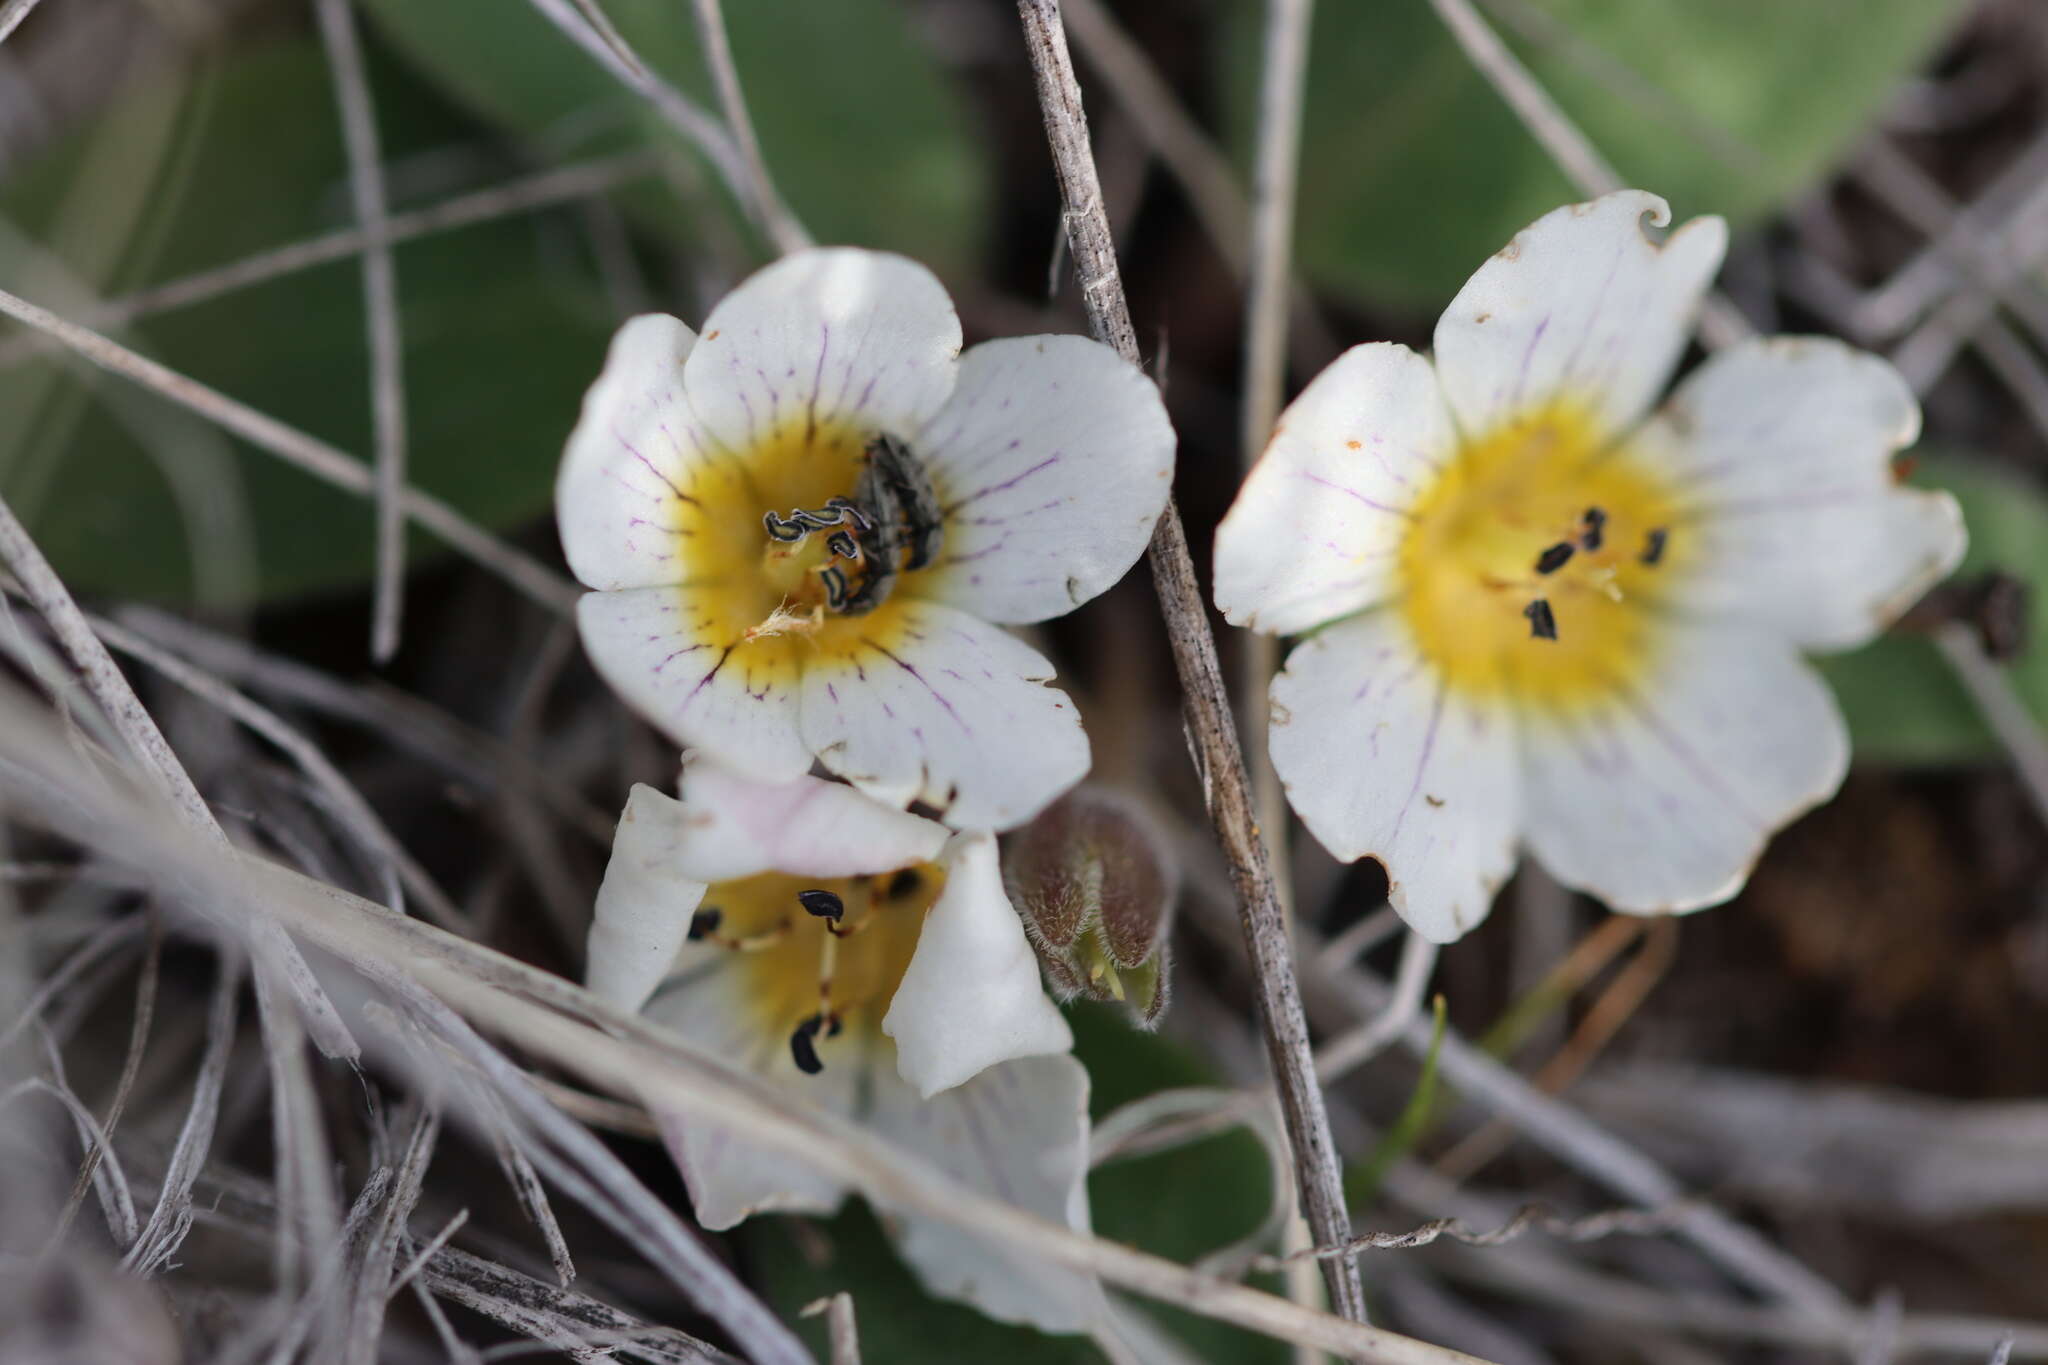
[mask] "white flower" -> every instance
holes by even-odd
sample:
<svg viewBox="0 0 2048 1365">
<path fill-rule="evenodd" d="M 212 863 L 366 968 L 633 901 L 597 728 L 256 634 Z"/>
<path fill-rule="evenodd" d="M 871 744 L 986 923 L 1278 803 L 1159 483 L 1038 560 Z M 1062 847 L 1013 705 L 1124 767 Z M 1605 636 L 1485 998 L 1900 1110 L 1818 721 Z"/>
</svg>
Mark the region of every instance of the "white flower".
<svg viewBox="0 0 2048 1365">
<path fill-rule="evenodd" d="M 686 756 L 679 803 L 646 786 L 634 786 L 597 901 L 588 954 L 589 988 L 623 1009 L 641 1009 L 695 1046 L 861 1122 L 960 1181 L 1075 1229 L 1087 1229 L 1088 1074 L 1069 1054 L 1072 1033 L 1041 987 L 1035 955 L 1003 890 L 989 833 L 951 834 L 941 825 L 869 799 L 851 787 L 806 776 L 763 784 L 702 758 Z M 902 1254 L 934 1293 L 970 1301 L 991 1316 L 1064 1333 L 1089 1329 L 1102 1313 L 1101 1289 L 1092 1278 L 1005 1256 L 967 1233 L 884 1205 Z M 722 1230 L 761 1210 L 833 1212 L 848 1189 L 802 1162 L 755 1149 L 714 1123 L 676 1113 L 656 1115 L 704 1226 Z"/>
<path fill-rule="evenodd" d="M 990 341 L 961 354 L 961 327 L 944 289 L 928 270 L 898 256 L 844 248 L 797 252 L 755 274 L 713 308 L 701 337 L 673 317 L 644 315 L 622 327 L 568 444 L 557 487 L 557 515 L 570 567 L 588 587 L 578 618 L 592 663 L 627 701 L 681 742 L 768 782 L 805 774 L 813 760 L 895 806 L 922 799 L 958 828 L 1006 828 L 1027 819 L 1088 770 L 1088 741 L 1044 657 L 996 627 L 1057 617 L 1110 587 L 1140 555 L 1169 493 L 1175 439 L 1154 385 L 1109 349 L 1083 337 L 1054 335 Z"/>
<path fill-rule="evenodd" d="M 1284 415 L 1216 538 L 1216 602 L 1232 623 L 1282 635 L 1312 631 L 1272 686 L 1271 754 L 1295 809 L 1333 855 L 1385 863 L 1394 907 L 1424 936 L 1449 942 L 1479 922 L 1523 845 L 1559 879 L 1626 911 L 1684 912 L 1732 897 L 1772 831 L 1837 790 L 1849 757 L 1843 721 L 1800 651 L 1849 648 L 1870 638 L 1959 561 L 1966 538 L 1952 498 L 1896 486 L 1891 457 L 1918 436 L 1917 403 L 1889 364 L 1826 338 L 1745 341 L 1710 357 L 1652 414 L 1726 245 L 1723 222 L 1702 217 L 1653 244 L 1641 227 L 1670 221 L 1662 199 L 1630 190 L 1545 215 L 1478 270 L 1437 323 L 1433 361 L 1395 344 L 1356 346 L 1313 381 Z"/>
</svg>

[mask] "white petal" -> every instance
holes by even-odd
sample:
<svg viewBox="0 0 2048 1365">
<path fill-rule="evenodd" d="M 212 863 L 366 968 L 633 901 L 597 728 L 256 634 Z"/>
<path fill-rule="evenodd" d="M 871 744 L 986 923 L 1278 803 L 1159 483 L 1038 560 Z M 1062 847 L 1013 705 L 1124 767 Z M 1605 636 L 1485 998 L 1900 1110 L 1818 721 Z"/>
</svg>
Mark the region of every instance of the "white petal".
<svg viewBox="0 0 2048 1365">
<path fill-rule="evenodd" d="M 585 649 L 595 669 L 629 705 L 683 746 L 698 748 L 730 766 L 744 769 L 764 780 L 791 780 L 809 770 L 812 758 L 798 736 L 798 670 L 789 664 L 790 641 L 777 639 L 736 646 L 698 613 L 691 588 L 656 587 L 588 594 L 579 602 L 577 617 Z"/>
<path fill-rule="evenodd" d="M 1042 684 L 1054 671 L 1040 654 L 1000 630 L 950 606 L 932 602 L 890 603 L 901 625 L 883 628 L 835 657 L 821 654 L 808 661 L 803 681 L 802 736 L 826 767 L 879 799 L 896 805 L 922 799 L 955 828 L 1006 829 L 1027 820 L 1087 772 L 1089 744 L 1067 695 Z"/>
<path fill-rule="evenodd" d="M 838 1058 L 814 1076 L 797 1071 L 786 1038 L 769 1036 L 750 1026 L 752 1017 L 743 994 L 747 974 L 732 953 L 718 950 L 720 958 L 664 987 L 647 1006 L 647 1016 L 672 1029 L 693 1047 L 726 1063 L 758 1071 L 823 1109 L 848 1116 L 855 1114 L 869 1085 L 881 1080 L 895 1084 L 886 1046 L 873 1048 L 866 1057 Z M 721 1125 L 682 1111 L 657 1110 L 653 1113 L 669 1152 L 687 1184 L 699 1223 L 713 1231 L 731 1227 L 755 1212 L 782 1211 L 828 1214 L 836 1210 L 848 1191 L 845 1185 L 803 1161 L 761 1147 Z"/>
<path fill-rule="evenodd" d="M 713 761 L 686 761 L 682 778 L 679 830 L 676 837 L 677 861 L 706 883 L 739 879 L 771 871 L 818 877 L 843 877 L 888 872 L 937 857 L 949 834 L 944 826 L 876 801 L 843 784 L 805 776 L 784 783 L 762 783 Z"/>
<path fill-rule="evenodd" d="M 859 430 L 908 436 L 942 406 L 953 384 L 961 343 L 960 322 L 943 287 L 927 268 L 899 256 L 851 248 L 826 248 L 793 253 L 755 273 L 714 307 L 685 366 L 684 381 L 690 404 L 716 439 L 732 452 L 743 452 L 785 428 L 848 424 Z"/>
<path fill-rule="evenodd" d="M 1353 347 L 1317 377 L 1282 415 L 1270 442 L 1215 534 L 1215 599 L 1220 610 L 1233 624 L 1277 634 L 1292 634 L 1376 604 L 1389 593 L 1401 539 L 1409 525 L 1407 510 L 1453 452 L 1457 436 L 1429 361 L 1400 345 L 1376 343 Z"/>
<path fill-rule="evenodd" d="M 964 1082 L 989 1067 L 1014 1058 L 1064 1052 L 1073 1046 L 1070 1028 L 1041 986 L 1037 959 L 1003 887 L 993 835 L 978 833 L 957 836 L 947 851 L 948 876 L 942 895 L 925 917 L 917 945 L 881 1026 L 896 1041 L 900 1075 L 927 1098 Z"/>
<path fill-rule="evenodd" d="M 1021 624 L 1061 615 L 1114 585 L 1141 555 L 1169 496 L 1176 439 L 1155 384 L 1109 348 L 1082 336 L 1049 335 L 998 340 L 975 346 L 961 357 L 958 382 L 945 407 L 913 441 L 946 516 L 941 552 L 917 591 L 964 608 L 987 620 Z"/>
<path fill-rule="evenodd" d="M 613 338 L 602 373 L 587 394 L 579 421 L 570 435 L 556 485 L 556 507 L 561 539 L 571 569 L 585 585 L 601 590 L 662 585 L 683 580 L 675 546 L 693 473 L 703 460 L 704 436 L 683 396 L 682 367 L 696 339 L 689 327 L 671 316 L 647 315 L 630 319 Z"/>
<path fill-rule="evenodd" d="M 1610 435 L 1626 431 L 1651 408 L 1684 348 L 1697 308 L 1725 253 L 1727 231 L 1719 217 L 1694 218 L 1657 245 L 1644 236 L 1642 218 L 1660 226 L 1671 220 L 1667 203 L 1652 194 L 1627 190 L 1553 211 L 1525 229 L 1474 274 L 1440 318 L 1435 333 L 1437 372 L 1455 415 L 1467 436 L 1476 436 L 1556 397 L 1582 404 Z"/>
<path fill-rule="evenodd" d="M 884 1135 L 969 1186 L 1078 1231 L 1087 1231 L 1088 1076 L 1084 1067 L 1069 1055 L 1022 1058 L 989 1069 L 965 1084 L 926 1101 L 878 1068 L 872 1124 Z M 898 1226 L 898 1249 L 933 1294 L 967 1301 L 991 1317 L 1058 1333 L 1086 1331 L 1104 1313 L 1102 1290 L 1094 1277 L 1050 1266 L 1033 1257 L 1006 1255 L 1001 1247 L 964 1229 L 884 1206 L 883 1210 Z"/>
<path fill-rule="evenodd" d="M 1341 861 L 1373 856 L 1388 869 L 1390 902 L 1408 924 L 1433 942 L 1452 942 L 1485 918 L 1497 890 L 1512 870 L 1520 811 L 1513 726 L 1506 713 L 1451 694 L 1418 654 L 1394 614 L 1382 610 L 1334 625 L 1296 647 L 1272 687 L 1271 755 L 1292 805 L 1318 840 Z"/>
<path fill-rule="evenodd" d="M 692 877 L 678 844 L 686 815 L 681 804 L 650 787 L 635 783 L 616 830 L 612 852 L 597 896 L 587 944 L 586 986 L 600 997 L 626 1011 L 637 1011 L 671 969 L 686 938 L 689 924 L 710 879 Z"/>
<path fill-rule="evenodd" d="M 1738 892 L 1771 833 L 1834 793 L 1847 770 L 1846 730 L 1827 688 L 1789 643 L 1772 635 L 1730 626 L 1669 622 L 1653 676 L 1635 692 L 1600 710 L 1568 721 L 1527 719 L 1523 724 L 1528 846 L 1559 881 L 1597 896 L 1618 910 L 1676 913 L 1718 903 Z"/>
<path fill-rule="evenodd" d="M 1892 474 L 1892 457 L 1918 436 L 1920 414 L 1912 393 L 1890 363 L 1830 339 L 1781 337 L 1748 341 L 1714 355 L 1684 382 L 1635 442 L 1646 457 L 1663 461 L 1681 485 L 1686 519 L 1672 534 L 1690 541 L 1683 575 L 1674 575 L 1671 599 L 1691 609 L 1766 624 L 1812 649 L 1848 648 L 1869 640 L 1960 561 L 1966 542 L 1959 510 L 1949 494 L 1901 487 Z"/>
</svg>

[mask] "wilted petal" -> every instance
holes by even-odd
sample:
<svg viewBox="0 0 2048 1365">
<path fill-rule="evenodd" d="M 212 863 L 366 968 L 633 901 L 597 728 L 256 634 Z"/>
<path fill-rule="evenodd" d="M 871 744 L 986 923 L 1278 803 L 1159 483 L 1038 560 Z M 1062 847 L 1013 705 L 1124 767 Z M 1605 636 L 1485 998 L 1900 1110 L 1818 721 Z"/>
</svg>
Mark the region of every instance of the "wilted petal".
<svg viewBox="0 0 2048 1365">
<path fill-rule="evenodd" d="M 1678 483 L 1684 502 L 1683 520 L 1672 528 L 1672 557 L 1683 572 L 1674 575 L 1670 599 L 1689 610 L 1736 618 L 1784 634 L 1811 649 L 1848 649 L 1873 637 L 1959 563 L 1966 544 L 1959 508 L 1947 493 L 1901 487 L 1893 474 L 1892 457 L 1919 434 L 1919 408 L 1903 379 L 1886 361 L 1829 339 L 1784 337 L 1747 341 L 1716 354 L 1687 379 L 1634 441 L 1645 457 L 1663 462 Z"/>
<path fill-rule="evenodd" d="M 577 617 L 586 652 L 597 671 L 626 702 L 682 746 L 695 748 L 767 781 L 792 780 L 808 771 L 812 757 L 799 736 L 799 665 L 796 642 L 782 638 L 738 643 L 713 612 L 702 607 L 702 595 L 689 587 L 659 587 L 589 594 L 579 602 Z"/>
<path fill-rule="evenodd" d="M 596 994 L 624 1011 L 637 1011 L 670 970 L 685 940 L 690 922 L 710 879 L 692 877 L 680 842 L 686 814 L 683 805 L 646 785 L 634 784 L 616 830 L 612 852 L 597 897 L 587 945 L 586 985 Z"/>
<path fill-rule="evenodd" d="M 883 1021 L 883 1031 L 896 1040 L 901 1076 L 926 1098 L 958 1085 L 989 1067 L 1009 1059 L 1066 1051 L 1073 1043 L 1067 1023 L 1041 989 L 1037 960 L 1002 886 L 994 838 L 985 832 L 955 836 L 944 857 L 949 872 L 942 895 L 926 916 L 914 953 Z"/>
<path fill-rule="evenodd" d="M 585 398 L 581 416 L 569 439 L 556 483 L 556 518 L 571 571 L 588 587 L 605 590 L 674 584 L 685 579 L 677 551 L 678 535 L 688 531 L 689 487 L 706 458 L 704 436 L 683 395 L 682 368 L 697 338 L 683 322 L 665 315 L 646 315 L 630 319 L 612 339 L 604 369 Z"/>
<path fill-rule="evenodd" d="M 784 783 L 761 782 L 710 760 L 686 761 L 681 783 L 680 829 L 676 839 L 678 861 L 704 882 L 735 880 L 770 871 L 825 878 L 856 876 L 891 871 L 937 857 L 949 833 L 942 825 L 875 801 L 847 785 L 806 776 Z"/>
<path fill-rule="evenodd" d="M 1084 1067 L 1068 1055 L 1021 1058 L 987 1069 L 965 1084 L 925 1101 L 910 1086 L 877 1077 L 872 1122 L 878 1131 L 962 1183 L 1047 1219 L 1084 1232 L 1090 1224 L 1085 1181 L 1088 1161 L 1088 1077 Z M 899 1227 L 898 1244 L 903 1256 L 934 1294 L 969 1302 L 991 1317 L 1061 1333 L 1087 1331 L 1104 1312 L 1102 1289 L 1095 1278 L 1053 1266 L 1034 1256 L 1006 1254 L 1002 1247 L 963 1228 L 884 1206 Z"/>
<path fill-rule="evenodd" d="M 1564 884 L 1587 891 L 1619 910 L 1674 913 L 1720 903 L 1738 891 L 1771 833 L 1834 793 L 1847 770 L 1848 746 L 1844 725 L 1827 688 L 1787 641 L 1734 625 L 1672 623 L 1659 650 L 1654 676 L 1597 710 L 1567 719 L 1529 719 L 1523 726 L 1527 778 L 1526 839 L 1535 856 Z"/>
<path fill-rule="evenodd" d="M 1513 727 L 1504 707 L 1477 704 L 1450 691 L 1416 651 L 1395 615 L 1383 610 L 1338 623 L 1296 647 L 1272 687 L 1271 755 L 1292 805 L 1318 840 L 1341 861 L 1373 856 L 1388 870 L 1390 902 L 1410 926 L 1436 942 L 1454 941 L 1484 918 L 1499 887 L 1511 871 L 1520 812 Z"/>
<path fill-rule="evenodd" d="M 961 343 L 960 323 L 944 288 L 928 269 L 900 256 L 844 247 L 797 251 L 755 273 L 714 307 L 685 365 L 684 382 L 690 404 L 714 438 L 730 451 L 743 452 L 784 432 L 840 426 L 901 436 L 917 431 L 943 404 L 953 385 Z"/>
<path fill-rule="evenodd" d="M 989 341 L 964 353 L 951 399 L 914 440 L 946 518 L 940 555 L 917 592 L 959 606 L 986 620 L 1021 624 L 1061 615 L 1115 584 L 1141 555 L 1168 498 L 1174 465 L 1175 436 L 1155 385 L 1109 348 L 1080 336 L 1050 335 Z"/>
<path fill-rule="evenodd" d="M 801 736 L 826 767 L 880 800 L 901 805 L 924 800 L 955 828 L 1008 828 L 1031 816 L 1087 772 L 1089 744 L 1066 694 L 1042 684 L 1054 675 L 1050 663 L 1023 643 L 958 609 L 935 602 L 905 601 L 875 613 L 873 630 L 808 659 L 803 680 Z"/>
<path fill-rule="evenodd" d="M 1639 190 L 1626 190 L 1552 211 L 1524 230 L 1473 275 L 1442 315 L 1435 332 L 1435 358 L 1440 382 L 1464 434 L 1475 438 L 1556 399 L 1584 408 L 1610 436 L 1626 432 L 1650 409 L 1687 342 L 1697 309 L 1725 253 L 1727 231 L 1719 217 L 1694 218 L 1658 245 L 1644 235 L 1643 218 L 1661 227 L 1671 219 L 1665 200 Z"/>
<path fill-rule="evenodd" d="M 1399 546 L 1410 525 L 1408 508 L 1453 454 L 1457 435 L 1429 361 L 1400 345 L 1377 343 L 1354 347 L 1316 377 L 1281 417 L 1270 442 L 1216 533 L 1214 595 L 1218 607 L 1232 624 L 1276 634 L 1293 634 L 1372 606 L 1391 593 Z"/>
</svg>

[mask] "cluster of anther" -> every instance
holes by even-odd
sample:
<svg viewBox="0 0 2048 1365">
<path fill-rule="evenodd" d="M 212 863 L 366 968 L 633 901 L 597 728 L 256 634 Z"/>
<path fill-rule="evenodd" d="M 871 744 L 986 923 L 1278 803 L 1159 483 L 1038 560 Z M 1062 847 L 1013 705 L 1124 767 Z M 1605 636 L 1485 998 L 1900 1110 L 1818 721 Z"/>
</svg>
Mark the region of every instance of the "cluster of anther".
<svg viewBox="0 0 2048 1365">
<path fill-rule="evenodd" d="M 1603 551 L 1606 541 L 1607 514 L 1599 506 L 1585 508 L 1572 535 L 1549 546 L 1540 552 L 1534 564 L 1534 572 L 1541 577 L 1553 576 L 1581 553 L 1593 555 Z M 1522 613 L 1530 623 L 1531 638 L 1555 641 L 1558 637 L 1555 615 L 1547 597 L 1537 596 L 1525 606 Z M 1644 545 L 1635 557 L 1644 567 L 1654 567 L 1662 561 L 1668 541 L 1668 528 L 1658 527 L 1647 531 Z M 1613 584 L 1611 568 L 1600 581 L 1600 588 L 1618 601 L 1621 593 Z"/>
<path fill-rule="evenodd" d="M 795 508 L 786 516 L 770 511 L 764 515 L 764 527 L 771 540 L 784 544 L 799 545 L 814 531 L 831 530 L 824 543 L 833 561 L 816 570 L 826 595 L 826 604 L 833 612 L 847 612 L 852 596 L 845 564 L 859 572 L 868 558 L 862 541 L 873 537 L 876 522 L 848 497 L 833 497 L 819 510 Z"/>
<path fill-rule="evenodd" d="M 824 1068 L 815 1046 L 820 1037 L 831 1038 L 841 1034 L 845 1020 L 831 999 L 839 940 L 859 934 L 873 922 L 877 907 L 871 894 L 866 910 L 848 922 L 844 900 L 837 892 L 818 888 L 799 891 L 795 898 L 802 911 L 822 921 L 825 932 L 821 950 L 819 976 L 819 1009 L 797 1023 L 789 1039 L 792 1057 L 800 1071 L 814 1076 Z M 690 941 L 705 941 L 738 953 L 761 951 L 781 943 L 795 928 L 795 918 L 786 915 L 767 930 L 740 938 L 720 933 L 724 915 L 717 907 L 705 907 L 694 913 L 687 933 Z M 906 894 L 917 886 L 918 873 L 907 869 L 896 874 L 886 894 L 893 897 Z"/>
<path fill-rule="evenodd" d="M 886 435 L 876 435 L 864 449 L 864 466 L 852 497 L 831 497 L 821 509 L 794 508 L 786 514 L 770 510 L 762 520 L 769 538 L 780 545 L 799 546 L 814 532 L 825 531 L 830 561 L 814 570 L 824 591 L 826 608 L 840 615 L 860 615 L 875 610 L 889 597 L 899 573 L 921 569 L 933 560 L 941 544 L 943 516 L 929 478 L 906 444 Z"/>
</svg>

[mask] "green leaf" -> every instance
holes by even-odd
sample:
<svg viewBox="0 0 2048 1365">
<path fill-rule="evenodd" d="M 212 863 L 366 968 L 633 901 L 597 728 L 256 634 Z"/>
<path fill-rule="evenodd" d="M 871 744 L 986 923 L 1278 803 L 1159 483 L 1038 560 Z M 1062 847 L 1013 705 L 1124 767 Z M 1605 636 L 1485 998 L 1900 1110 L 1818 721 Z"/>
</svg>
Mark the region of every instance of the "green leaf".
<svg viewBox="0 0 2048 1365">
<path fill-rule="evenodd" d="M 1901 78 L 1916 67 L 1962 6 L 1954 0 L 1493 0 L 1483 6 L 1490 21 L 1627 181 L 1669 198 L 1678 217 L 1720 212 L 1741 228 L 1784 202 L 1840 158 Z M 1315 13 L 1305 111 L 1299 237 L 1301 259 L 1320 281 L 1370 303 L 1434 313 L 1476 267 L 1521 227 L 1552 207 L 1582 199 L 1420 0 L 1401 3 L 1323 5 Z M 1228 53 L 1237 145 L 1249 147 L 1259 61 L 1258 4 L 1242 0 Z"/>
<path fill-rule="evenodd" d="M 1098 1169 L 1089 1180 L 1092 1214 L 1096 1233 L 1186 1263 L 1255 1231 L 1269 1208 L 1271 1176 L 1265 1151 L 1258 1140 L 1240 1128 L 1152 1155 L 1112 1162 Z M 1125 1103 L 1165 1089 L 1220 1084 L 1210 1064 L 1160 1035 L 1136 1031 L 1117 1007 L 1082 1002 L 1069 1010 L 1078 1055 L 1090 1070 L 1093 1115 L 1098 1120 Z M 1148 1308 L 1206 1361 L 1262 1365 L 1287 1359 L 1286 1350 L 1274 1342 L 1174 1309 Z"/>
<path fill-rule="evenodd" d="M 1883 638 L 1862 650 L 1820 661 L 1848 720 L 1857 758 L 1908 764 L 1950 763 L 1990 757 L 1997 746 L 1963 687 L 1929 640 L 1901 634 Z M 1998 569 L 2024 580 L 2029 590 L 2028 647 L 2008 669 L 2012 682 L 2037 719 L 2048 724 L 2048 575 L 2048 497 L 2034 481 L 1963 455 L 1916 452 L 1915 484 L 1948 489 L 1960 502 L 1971 542 L 1958 576 Z"/>
<path fill-rule="evenodd" d="M 943 274 L 968 268 L 977 250 L 989 194 L 983 152 L 966 102 L 917 37 L 908 7 L 891 0 L 752 0 L 725 8 L 735 60 L 766 160 L 780 190 L 819 241 L 891 249 L 919 258 Z M 558 147 L 575 139 L 581 152 L 637 145 L 689 146 L 639 96 L 628 91 L 524 0 L 367 0 L 366 7 L 392 41 L 457 100 L 511 132 Z M 671 0 L 606 0 L 605 11 L 643 59 L 676 87 L 710 106 L 689 5 Z M 692 217 L 708 202 L 733 210 L 722 194 L 688 207 L 674 196 L 629 198 L 639 222 L 686 246 L 698 240 Z"/>
<path fill-rule="evenodd" d="M 802 1307 L 842 1289 L 853 1294 L 863 1359 L 907 1365 L 954 1365 L 958 1362 L 1014 1362 L 1018 1365 L 1105 1365 L 1099 1351 L 1086 1338 L 1053 1336 L 994 1322 L 968 1306 L 930 1298 L 898 1258 L 869 1206 L 855 1200 L 845 1212 L 829 1220 L 770 1217 L 752 1218 L 735 1233 L 750 1280 L 773 1308 L 808 1338 L 818 1359 L 826 1359 L 824 1318 L 797 1320 Z"/>
<path fill-rule="evenodd" d="M 270 598 L 359 583 L 371 570 L 371 505 L 235 443 L 123 381 L 93 374 L 95 399 L 80 407 L 78 382 L 41 361 L 0 373 L 0 411 L 40 415 L 0 433 L 0 481 L 67 580 L 82 590 L 167 599 L 191 594 L 195 557 L 210 567 L 227 552 L 214 523 L 245 494 L 257 576 L 213 595 Z M 495 222 L 404 244 L 397 252 L 413 481 L 490 527 L 509 528 L 544 514 L 562 442 L 600 361 L 613 318 L 567 216 L 555 213 Z M 163 172 L 165 188 L 132 228 L 136 247 L 70 263 L 86 283 L 110 292 L 155 282 L 347 224 L 346 172 L 324 61 L 311 41 L 293 41 L 230 56 L 180 100 L 180 147 Z M 360 456 L 371 449 L 366 347 L 358 263 L 348 259 L 145 320 L 128 340 L 175 369 Z M 389 161 L 478 139 L 472 125 L 385 61 L 376 61 L 373 85 Z M 0 197 L 9 221 L 66 249 L 62 223 L 78 218 L 74 191 L 100 170 L 90 136 L 62 146 Z M 108 111 L 109 124 L 164 105 L 160 91 L 143 89 Z M 182 498 L 163 469 L 182 470 Z"/>
<path fill-rule="evenodd" d="M 979 1361 L 1042 1365 L 1098 1365 L 1102 1356 L 1086 1341 L 995 1324 L 964 1306 L 929 1299 L 898 1260 L 866 1206 L 858 1204 L 831 1220 L 754 1219 L 737 1231 L 752 1275 L 772 1304 L 788 1318 L 810 1301 L 844 1288 L 853 1294 L 858 1308 L 864 1358 L 915 1365 Z M 1233 1130 L 1155 1155 L 1111 1162 L 1094 1172 L 1088 1184 L 1096 1233 L 1185 1263 L 1254 1231 L 1268 1210 L 1269 1177 L 1264 1148 L 1243 1130 Z M 1163 1089 L 1219 1084 L 1208 1065 L 1172 1042 L 1130 1027 L 1118 1007 L 1085 1003 L 1070 1010 L 1078 1055 L 1090 1071 L 1093 1115 L 1097 1120 L 1122 1104 Z M 1284 1346 L 1178 1310 L 1146 1307 L 1183 1339 L 1197 1358 L 1218 1365 L 1277 1365 L 1288 1358 Z M 806 1328 L 821 1343 L 822 1327 Z"/>
</svg>

